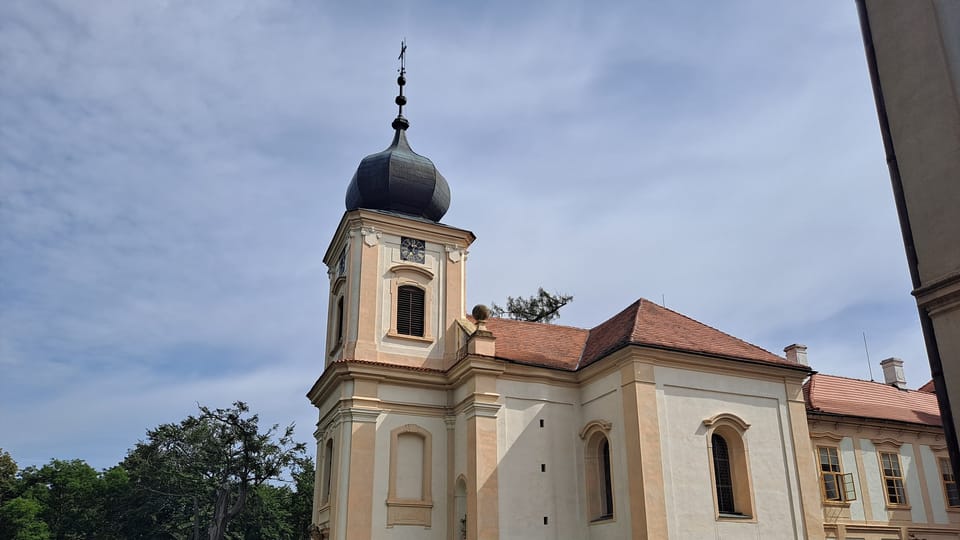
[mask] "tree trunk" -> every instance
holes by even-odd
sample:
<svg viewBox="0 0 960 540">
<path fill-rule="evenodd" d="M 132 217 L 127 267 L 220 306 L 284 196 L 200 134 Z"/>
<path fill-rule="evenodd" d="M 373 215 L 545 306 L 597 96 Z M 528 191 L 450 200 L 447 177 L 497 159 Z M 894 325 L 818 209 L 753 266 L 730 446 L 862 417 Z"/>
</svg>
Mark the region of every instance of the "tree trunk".
<svg viewBox="0 0 960 540">
<path fill-rule="evenodd" d="M 245 505 L 245 499 L 247 488 L 246 484 L 240 484 L 239 491 L 236 500 L 233 505 L 229 505 L 230 501 L 231 488 L 229 483 L 225 483 L 221 484 L 217 491 L 217 496 L 214 508 L 214 513 L 208 531 L 208 536 L 209 540 L 223 540 L 226 532 L 229 521 L 240 513 L 243 509 Z"/>
</svg>

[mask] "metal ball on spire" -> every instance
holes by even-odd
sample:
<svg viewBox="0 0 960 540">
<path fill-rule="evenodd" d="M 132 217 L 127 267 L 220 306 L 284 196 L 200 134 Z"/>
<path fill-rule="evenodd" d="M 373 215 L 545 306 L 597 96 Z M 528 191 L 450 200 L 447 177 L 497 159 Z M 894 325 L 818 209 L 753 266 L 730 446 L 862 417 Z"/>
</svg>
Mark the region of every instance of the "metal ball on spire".
<svg viewBox="0 0 960 540">
<path fill-rule="evenodd" d="M 406 130 L 409 126 L 409 122 L 403 116 L 403 106 L 407 104 L 407 100 L 403 93 L 403 88 L 406 84 L 405 71 L 405 54 L 407 46 L 404 39 L 401 43 L 401 50 L 398 59 L 400 62 L 399 75 L 397 79 L 397 83 L 399 87 L 399 93 L 395 99 L 395 102 L 398 106 L 398 117 L 393 121 L 392 126 L 395 129 L 401 129 Z"/>
</svg>

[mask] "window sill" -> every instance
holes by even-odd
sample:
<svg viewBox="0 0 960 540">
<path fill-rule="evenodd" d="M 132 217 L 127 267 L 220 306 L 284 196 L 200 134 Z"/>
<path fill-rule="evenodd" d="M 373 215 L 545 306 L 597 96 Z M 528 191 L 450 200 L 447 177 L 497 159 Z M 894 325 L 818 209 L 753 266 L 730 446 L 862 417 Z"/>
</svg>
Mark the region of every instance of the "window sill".
<svg viewBox="0 0 960 540">
<path fill-rule="evenodd" d="M 960 506 L 947 506 L 946 509 L 947 512 L 956 513 L 960 513 Z"/>
<path fill-rule="evenodd" d="M 743 514 L 739 514 L 719 513 L 717 516 L 716 521 L 723 522 L 751 523 L 757 523 L 753 516 Z"/>
<path fill-rule="evenodd" d="M 901 511 L 905 510 L 909 511 L 912 507 L 908 504 L 899 505 L 895 504 L 891 504 L 887 503 L 886 506 L 886 510 L 893 511 Z M 960 508 L 957 509 L 960 510 Z"/>
<path fill-rule="evenodd" d="M 823 503 L 824 506 L 843 507 L 849 507 L 852 501 L 825 500 Z"/>
<path fill-rule="evenodd" d="M 615 522 L 614 516 L 612 515 L 605 515 L 593 518 L 590 520 L 589 525 L 602 524 L 608 523 Z"/>
<path fill-rule="evenodd" d="M 425 337 L 411 335 L 401 334 L 391 331 L 386 334 L 386 337 L 392 338 L 412 341 L 422 343 L 433 343 L 434 339 L 429 336 L 423 336 Z"/>
</svg>

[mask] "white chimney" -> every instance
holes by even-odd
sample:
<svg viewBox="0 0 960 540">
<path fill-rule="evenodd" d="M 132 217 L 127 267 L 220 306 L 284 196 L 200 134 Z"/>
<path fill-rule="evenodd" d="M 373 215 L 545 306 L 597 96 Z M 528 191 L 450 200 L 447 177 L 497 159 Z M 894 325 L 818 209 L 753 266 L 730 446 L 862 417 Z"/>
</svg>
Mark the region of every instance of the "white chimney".
<svg viewBox="0 0 960 540">
<path fill-rule="evenodd" d="M 885 384 L 891 385 L 901 389 L 906 389 L 906 382 L 903 367 L 903 361 L 898 358 L 891 357 L 879 362 L 883 370 Z"/>
<path fill-rule="evenodd" d="M 807 346 L 800 344 L 794 344 L 787 346 L 784 350 L 788 361 L 806 366 L 808 365 L 807 354 Z"/>
</svg>

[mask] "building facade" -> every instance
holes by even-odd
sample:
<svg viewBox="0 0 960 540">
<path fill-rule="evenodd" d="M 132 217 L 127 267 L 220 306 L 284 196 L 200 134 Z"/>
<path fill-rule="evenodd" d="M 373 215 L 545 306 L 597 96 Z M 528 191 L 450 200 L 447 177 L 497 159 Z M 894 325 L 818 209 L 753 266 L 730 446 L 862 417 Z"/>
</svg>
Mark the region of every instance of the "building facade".
<svg viewBox="0 0 960 540">
<path fill-rule="evenodd" d="M 430 160 L 413 152 L 405 137 L 409 124 L 401 115 L 393 122 L 394 140 L 386 150 L 364 158 L 348 188 L 345 213 L 325 254 L 330 283 L 325 369 L 307 395 L 319 411 L 313 536 L 323 539 L 693 539 L 950 538 L 956 529 L 949 509 L 932 493 L 940 452 L 935 422 L 905 423 L 830 410 L 830 379 L 812 373 L 803 346 L 789 346 L 783 358 L 642 298 L 591 329 L 489 318 L 482 305 L 466 313 L 466 264 L 474 233 L 440 223 L 450 201 L 449 185 Z M 904 500 L 885 506 L 881 469 L 892 470 L 891 448 L 897 448 Z"/>
</svg>

